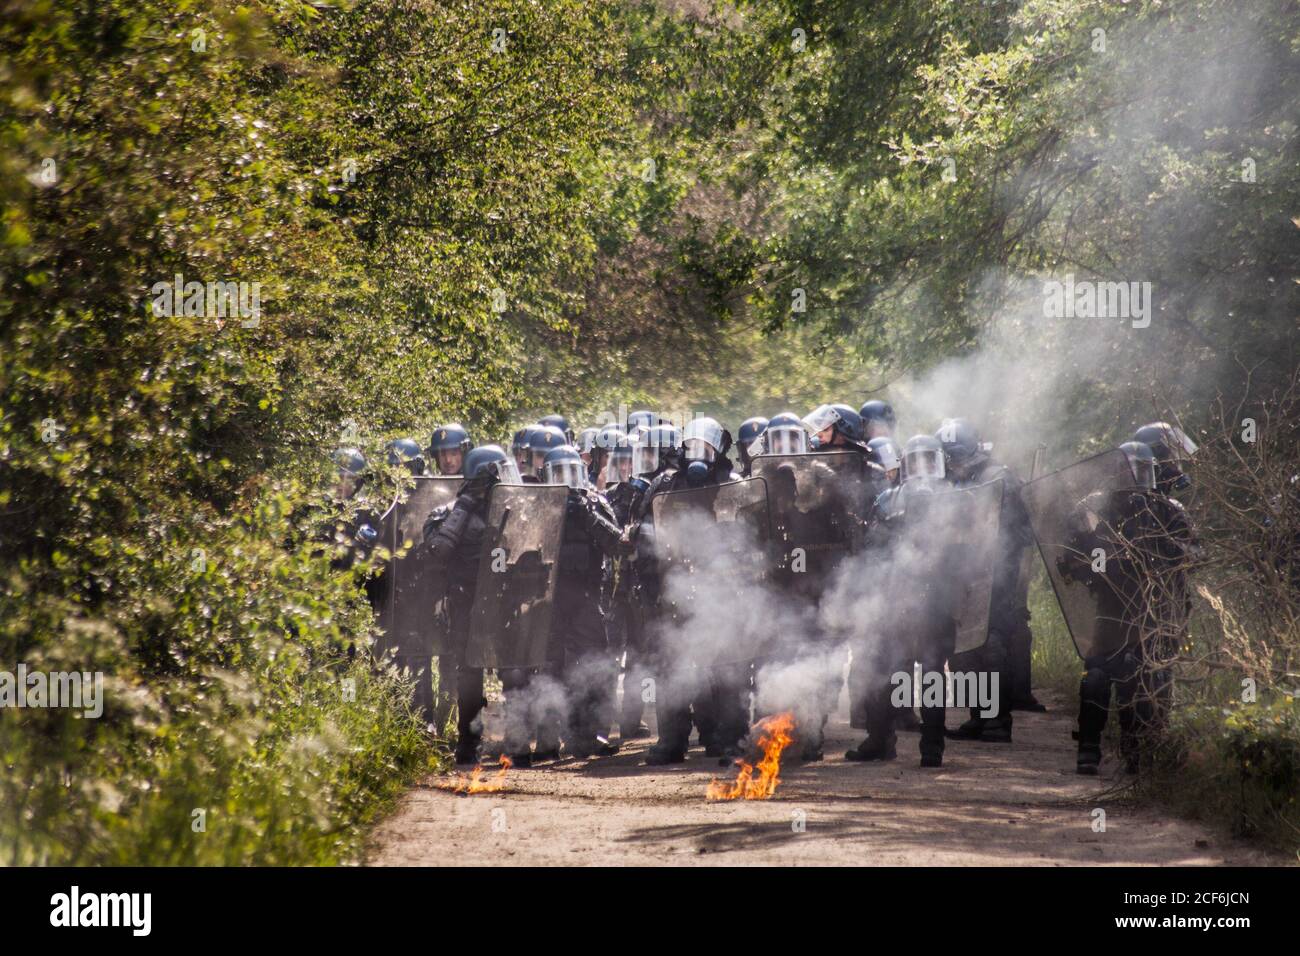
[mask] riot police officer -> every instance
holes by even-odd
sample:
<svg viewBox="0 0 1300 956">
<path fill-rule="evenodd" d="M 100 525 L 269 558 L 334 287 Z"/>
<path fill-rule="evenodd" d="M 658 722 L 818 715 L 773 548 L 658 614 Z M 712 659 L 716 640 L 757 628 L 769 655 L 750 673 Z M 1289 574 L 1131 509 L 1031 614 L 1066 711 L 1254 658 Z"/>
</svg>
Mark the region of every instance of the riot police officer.
<svg viewBox="0 0 1300 956">
<path fill-rule="evenodd" d="M 595 446 L 599 429 L 592 427 L 586 427 L 579 432 L 574 443 L 578 449 L 583 461 L 590 469 L 592 462 L 592 452 Z"/>
<path fill-rule="evenodd" d="M 862 422 L 863 430 L 863 439 L 867 441 L 880 437 L 893 438 L 896 426 L 896 420 L 894 410 L 890 404 L 881 400 L 869 400 L 861 406 L 858 414 Z"/>
<path fill-rule="evenodd" d="M 394 467 L 404 467 L 410 474 L 418 476 L 425 474 L 425 460 L 418 444 L 413 438 L 402 438 L 389 441 L 385 447 L 387 465 Z"/>
<path fill-rule="evenodd" d="M 912 700 L 893 700 L 899 689 L 891 680 L 897 675 L 905 675 L 902 690 L 911 687 L 913 661 L 919 661 L 925 674 L 941 674 L 956 644 L 956 615 L 952 582 L 957 571 L 947 566 L 947 551 L 942 540 L 934 540 L 924 517 L 924 501 L 945 487 L 945 462 L 942 444 L 930 435 L 916 435 L 904 445 L 901 485 L 884 490 L 875 502 L 868 546 L 887 555 L 876 565 L 884 569 L 882 587 L 890 596 L 895 616 L 890 633 L 875 641 L 869 663 L 872 676 L 864 707 L 868 736 L 844 757 L 853 761 L 893 760 L 896 756 L 895 710 L 912 707 Z M 921 696 L 920 766 L 930 768 L 941 766 L 944 749 L 944 702 Z"/>
<path fill-rule="evenodd" d="M 331 457 L 336 470 L 335 501 L 342 513 L 333 521 L 333 526 L 323 536 L 329 539 L 332 569 L 342 571 L 366 562 L 379 540 L 380 519 L 362 493 L 366 481 L 367 461 L 358 448 L 336 448 Z M 371 575 L 365 579 L 364 590 L 372 609 L 379 607 L 387 585 L 382 575 Z M 355 657 L 356 643 L 350 641 L 345 653 L 350 661 Z"/>
<path fill-rule="evenodd" d="M 607 614 L 607 631 L 611 647 L 619 649 L 622 659 L 623 695 L 618 715 L 619 735 L 622 740 L 637 739 L 649 736 L 649 729 L 642 720 L 645 703 L 642 697 L 642 680 L 645 675 L 642 642 L 633 604 L 634 564 L 625 556 L 607 562 L 603 592 L 604 604 Z M 634 461 L 633 440 L 624 437 L 610 448 L 603 481 L 606 497 L 618 526 L 624 530 L 629 526 L 635 501 L 650 485 L 645 479 L 633 474 Z"/>
<path fill-rule="evenodd" d="M 849 699 L 850 727 L 867 730 L 866 700 L 873 674 L 873 654 L 871 648 L 858 641 L 851 658 L 847 684 Z M 889 488 L 897 487 L 901 480 L 902 453 L 892 437 L 878 436 L 867 441 L 868 458 L 877 468 L 875 486 L 875 500 Z M 899 730 L 919 731 L 920 725 L 913 709 L 909 706 L 895 710 L 895 724 Z M 875 639 L 882 631 L 887 633 L 889 620 L 877 620 L 873 633 L 865 636 Z M 874 502 L 868 517 L 868 525 L 875 520 L 876 508 Z M 884 556 L 877 547 L 875 561 L 885 560 Z"/>
<path fill-rule="evenodd" d="M 610 755 L 618 749 L 604 739 L 610 725 L 610 694 L 615 682 L 614 656 L 609 647 L 601 601 L 605 558 L 617 558 L 625 551 L 620 529 L 605 497 L 591 487 L 586 466 L 576 448 L 564 444 L 547 453 L 541 475 L 543 483 L 569 486 L 550 639 L 548 671 L 562 684 L 569 707 L 567 726 L 558 728 L 567 752 L 574 756 Z M 558 739 L 553 742 L 557 713 L 544 714 L 539 728 L 536 759 L 544 759 L 558 748 Z"/>
<path fill-rule="evenodd" d="M 544 426 L 555 427 L 564 435 L 566 444 L 573 444 L 575 436 L 569 425 L 567 418 L 558 414 L 549 414 L 538 419 L 537 425 Z"/>
<path fill-rule="evenodd" d="M 809 433 L 802 421 L 794 412 L 785 411 L 771 418 L 761 437 L 761 451 L 751 451 L 751 458 L 758 454 L 783 455 L 794 455 L 807 453 L 809 449 Z"/>
<path fill-rule="evenodd" d="M 646 762 L 651 765 L 678 763 L 685 759 L 692 723 L 692 696 L 705 745 L 719 754 L 740 755 L 739 742 L 748 731 L 748 719 L 740 699 L 741 691 L 725 673 L 707 674 L 699 682 L 699 694 L 692 694 L 690 675 L 693 663 L 678 659 L 663 639 L 662 628 L 668 625 L 660 605 L 661 583 L 654 553 L 654 519 L 650 504 L 656 493 L 721 484 L 733 480 L 732 465 L 727 456 L 732 436 L 711 418 L 696 418 L 684 429 L 676 462 L 658 473 L 636 506 L 629 538 L 636 546 L 638 600 L 656 628 L 655 638 L 656 709 L 659 739 L 648 751 Z M 646 440 L 659 440 L 652 428 Z"/>
<path fill-rule="evenodd" d="M 752 455 L 750 449 L 761 437 L 767 428 L 769 419 L 761 417 L 751 417 L 742 422 L 737 432 L 736 440 L 737 454 L 742 476 L 750 477 Z"/>
<path fill-rule="evenodd" d="M 1018 585 L 1023 553 L 1034 541 L 1028 515 L 1020 497 L 1021 482 L 1009 468 L 993 460 L 974 426 L 964 419 L 945 419 L 934 436 L 942 442 L 948 479 L 958 487 L 971 487 L 999 480 L 1004 484 L 996 562 L 989 611 L 988 637 L 983 647 L 972 653 L 984 671 L 998 679 L 997 716 L 981 717 L 978 707 L 971 707 L 971 718 L 949 734 L 954 738 L 995 742 L 1011 742 L 1012 728 L 1010 654 L 1018 633 L 1028 633 L 1030 616 L 1024 596 L 1019 593 Z"/>
<path fill-rule="evenodd" d="M 858 414 L 846 405 L 836 404 L 832 405 L 822 405 L 815 409 L 803 420 L 806 428 L 813 437 L 811 443 L 813 450 L 826 450 L 852 447 L 865 452 L 865 446 L 862 441 L 862 420 Z"/>
<path fill-rule="evenodd" d="M 630 412 L 625 423 L 624 430 L 627 435 L 633 435 L 639 428 L 650 429 L 662 425 L 668 425 L 672 423 L 661 421 L 656 414 L 648 410 L 641 409 Z"/>
<path fill-rule="evenodd" d="M 455 758 L 457 763 L 473 763 L 476 759 L 482 731 L 479 715 L 486 702 L 483 687 L 483 670 L 460 665 L 469 637 L 471 613 L 485 536 L 486 501 L 488 490 L 497 483 L 517 484 L 521 481 L 513 460 L 497 445 L 484 445 L 469 451 L 464 460 L 465 482 L 454 502 L 432 512 L 424 524 L 424 541 L 437 571 L 437 580 L 445 582 L 447 589 L 447 606 L 452 652 L 441 669 L 444 675 L 455 674 L 455 690 L 458 710 Z M 526 741 L 506 740 L 507 751 L 524 757 L 516 761 L 516 766 L 528 766 Z"/>
<path fill-rule="evenodd" d="M 1159 459 L 1144 443 L 1128 442 L 1121 445 L 1133 475 L 1133 488 L 1094 492 L 1079 502 L 1070 517 L 1067 548 L 1058 565 L 1064 579 L 1086 585 L 1099 605 L 1098 622 L 1113 630 L 1084 663 L 1085 673 L 1081 681 L 1077 769 L 1080 774 L 1096 775 L 1101 761 L 1101 738 L 1107 719 L 1112 684 L 1116 689 L 1121 751 L 1127 772 L 1138 772 L 1141 755 L 1160 731 L 1172 688 L 1171 664 L 1186 631 L 1186 576 L 1200 549 L 1183 507 L 1160 489 Z M 1096 554 L 1105 557 L 1098 566 Z"/>
<path fill-rule="evenodd" d="M 627 436 L 621 428 L 611 423 L 599 428 L 594 437 L 589 462 L 589 478 L 593 487 L 600 491 L 604 486 L 607 464 L 612 449 L 626 444 Z"/>
<path fill-rule="evenodd" d="M 529 428 L 525 434 L 527 468 L 521 471 L 525 483 L 542 482 L 542 472 L 546 456 L 550 451 L 568 444 L 567 436 L 558 426 L 539 424 Z"/>
<path fill-rule="evenodd" d="M 874 500 L 886 485 L 885 473 L 864 441 L 864 426 L 862 417 L 849 406 L 839 403 L 820 406 L 803 419 L 802 424 L 812 436 L 812 446 L 815 451 L 855 452 L 862 457 L 869 474 L 864 486 L 865 500 L 859 502 L 855 510 L 860 519 L 871 516 Z M 804 759 L 821 759 L 822 730 L 839 694 L 841 663 L 833 657 L 829 660 L 822 708 L 821 725 L 804 745 Z M 859 723 L 863 721 L 862 706 L 864 673 L 862 655 L 857 653 L 850 660 L 849 688 L 851 721 L 856 717 Z"/>
<path fill-rule="evenodd" d="M 1131 441 L 1147 444 L 1153 455 L 1156 463 L 1156 489 L 1165 495 L 1172 496 L 1191 487 L 1191 479 L 1182 466 L 1193 457 L 1198 446 L 1182 429 L 1165 422 L 1153 422 L 1136 429 Z"/>
<path fill-rule="evenodd" d="M 518 472 L 523 476 L 531 471 L 531 460 L 528 447 L 528 433 L 533 426 L 526 426 L 517 430 L 514 434 L 511 445 L 511 454 L 515 461 Z"/>
<path fill-rule="evenodd" d="M 626 602 L 625 659 L 622 706 L 620 712 L 620 736 L 625 739 L 649 736 L 650 731 L 643 721 L 647 699 L 643 689 L 650 684 L 654 652 L 650 637 L 659 613 L 660 579 L 649 540 L 640 540 L 637 560 L 626 557 L 617 563 L 618 591 Z M 651 426 L 639 425 L 629 434 L 628 449 L 630 478 L 612 494 L 611 503 L 625 528 L 625 538 L 631 535 L 632 527 L 646 505 L 648 492 L 657 479 L 675 466 L 682 435 L 672 424 L 657 424 Z"/>
<path fill-rule="evenodd" d="M 436 427 L 432 434 L 429 447 L 429 453 L 439 475 L 461 475 L 465 456 L 472 446 L 469 434 L 464 427 L 456 423 L 450 423 Z"/>
<path fill-rule="evenodd" d="M 878 466 L 884 474 L 889 486 L 895 486 L 900 483 L 902 454 L 893 438 L 886 436 L 878 436 L 870 439 L 867 443 L 870 460 Z M 883 486 L 879 491 L 884 491 Z"/>
<path fill-rule="evenodd" d="M 379 519 L 361 493 L 366 480 L 367 461 L 357 448 L 339 448 L 331 456 L 337 470 L 335 498 L 340 507 L 352 502 L 355 506 L 347 509 L 352 515 L 340 518 L 330 535 L 333 551 L 331 566 L 337 570 L 345 570 L 369 556 L 378 540 Z"/>
</svg>

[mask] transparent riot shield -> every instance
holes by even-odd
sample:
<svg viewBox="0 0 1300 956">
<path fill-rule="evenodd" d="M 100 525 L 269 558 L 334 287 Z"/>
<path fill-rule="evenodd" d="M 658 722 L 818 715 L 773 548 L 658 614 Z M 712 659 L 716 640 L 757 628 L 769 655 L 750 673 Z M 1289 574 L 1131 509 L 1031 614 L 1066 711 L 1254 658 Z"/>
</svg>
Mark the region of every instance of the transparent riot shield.
<svg viewBox="0 0 1300 956">
<path fill-rule="evenodd" d="M 998 541 L 1004 483 L 1000 480 L 963 488 L 940 487 L 927 494 L 906 494 L 905 515 L 908 546 L 903 552 L 908 569 L 899 579 L 898 587 L 916 587 L 925 593 L 931 612 L 955 622 L 955 655 L 979 648 L 986 642 L 993 581 L 998 557 Z"/>
<path fill-rule="evenodd" d="M 770 516 L 769 542 L 777 570 L 797 569 L 821 580 L 843 555 L 861 549 L 864 518 L 874 498 L 871 476 L 866 460 L 856 452 L 827 452 L 795 455 L 764 455 L 754 459 L 752 470 L 754 477 L 766 481 Z"/>
<path fill-rule="evenodd" d="M 391 554 L 384 572 L 383 596 L 379 609 L 379 624 L 383 632 L 378 650 L 381 655 L 392 653 L 401 658 L 444 654 L 447 635 L 446 618 L 440 607 L 445 595 L 445 582 L 439 581 L 423 544 L 423 526 L 430 513 L 454 500 L 462 482 L 459 476 L 418 476 L 411 491 L 399 496 L 380 520 L 380 544 Z"/>
<path fill-rule="evenodd" d="M 568 487 L 556 485 L 497 485 L 489 493 L 484 541 L 471 616 L 470 634 L 465 659 L 468 666 L 498 669 L 534 668 L 545 665 L 564 524 Z"/>
<path fill-rule="evenodd" d="M 655 539 L 655 551 L 663 584 L 662 599 L 668 611 L 669 640 L 686 657 L 704 665 L 745 661 L 759 655 L 758 630 L 741 624 L 745 610 L 762 607 L 757 598 L 764 582 L 767 565 L 766 538 L 770 523 L 766 485 L 762 479 L 751 478 L 728 483 L 659 493 L 651 501 Z"/>
<path fill-rule="evenodd" d="M 1077 651 L 1083 659 L 1115 652 L 1125 643 L 1124 629 L 1113 608 L 1115 602 L 1105 586 L 1100 586 L 1084 570 L 1095 560 L 1079 532 L 1087 525 L 1103 519 L 1091 513 L 1086 500 L 1103 498 L 1111 492 L 1133 487 L 1135 482 L 1125 455 L 1116 448 L 1026 483 L 1020 490 L 1046 570 Z"/>
</svg>

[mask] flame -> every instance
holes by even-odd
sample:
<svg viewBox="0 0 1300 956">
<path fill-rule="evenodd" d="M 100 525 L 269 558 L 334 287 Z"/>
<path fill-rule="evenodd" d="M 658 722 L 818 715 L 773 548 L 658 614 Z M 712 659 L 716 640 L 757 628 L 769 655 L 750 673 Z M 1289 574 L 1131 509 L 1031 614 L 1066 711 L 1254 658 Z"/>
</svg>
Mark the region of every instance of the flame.
<svg viewBox="0 0 1300 956">
<path fill-rule="evenodd" d="M 494 792 L 499 792 L 505 790 L 505 776 L 513 764 L 508 755 L 502 754 L 500 758 L 500 769 L 492 777 L 484 778 L 485 769 L 481 764 L 476 766 L 468 777 L 459 774 L 452 780 L 438 784 L 439 788 L 467 794 Z"/>
<path fill-rule="evenodd" d="M 757 726 L 759 733 L 757 744 L 764 754 L 755 766 L 741 759 L 735 762 L 740 768 L 735 782 L 729 785 L 717 779 L 711 780 L 706 795 L 709 801 L 764 799 L 771 797 L 780 781 L 779 768 L 781 752 L 793 741 L 792 733 L 795 723 L 792 712 L 784 712 L 759 722 Z"/>
</svg>

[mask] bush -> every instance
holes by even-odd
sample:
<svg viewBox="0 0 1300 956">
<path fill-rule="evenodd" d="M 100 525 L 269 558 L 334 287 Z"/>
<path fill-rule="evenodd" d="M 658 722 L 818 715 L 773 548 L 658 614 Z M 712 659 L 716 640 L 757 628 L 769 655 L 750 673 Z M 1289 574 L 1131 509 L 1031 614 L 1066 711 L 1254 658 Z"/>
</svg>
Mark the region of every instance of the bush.
<svg viewBox="0 0 1300 956">
<path fill-rule="evenodd" d="M 372 619 L 358 587 L 367 570 L 335 572 L 320 537 L 340 510 L 321 493 L 328 453 L 343 437 L 376 460 L 386 439 L 454 417 L 489 433 L 526 399 L 535 373 L 522 358 L 525 331 L 563 328 L 614 200 L 588 172 L 609 157 L 625 120 L 619 25 L 597 6 L 578 2 L 367 0 L 327 7 L 300 2 L 17 1 L 0 21 L 0 669 L 103 672 L 107 707 L 98 720 L 55 709 L 0 710 L 0 860 L 21 863 L 328 863 L 349 858 L 363 825 L 406 780 L 435 760 L 396 680 L 365 663 Z M 165 306 L 155 288 L 180 273 L 185 281 L 260 284 L 260 316 L 214 315 L 203 296 Z M 492 27 L 512 27 L 508 56 L 491 51 Z M 355 681 L 356 700 L 343 700 L 343 679 Z"/>
<path fill-rule="evenodd" d="M 1300 791 L 1300 702 L 1292 695 L 1280 695 L 1266 702 L 1242 703 L 1226 707 L 1190 703 L 1175 710 L 1171 718 L 1169 746 L 1162 749 L 1151 789 L 1160 799 L 1198 817 L 1228 823 L 1237 834 L 1260 838 L 1273 845 L 1300 851 L 1300 808 L 1296 798 Z"/>
</svg>

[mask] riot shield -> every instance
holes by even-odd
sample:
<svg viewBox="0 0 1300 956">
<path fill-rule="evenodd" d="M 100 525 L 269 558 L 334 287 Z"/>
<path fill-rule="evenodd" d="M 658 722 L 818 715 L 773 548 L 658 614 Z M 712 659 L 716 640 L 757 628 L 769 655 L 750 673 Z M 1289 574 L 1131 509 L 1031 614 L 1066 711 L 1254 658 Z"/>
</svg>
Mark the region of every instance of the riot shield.
<svg viewBox="0 0 1300 956">
<path fill-rule="evenodd" d="M 865 460 L 856 452 L 828 452 L 793 455 L 763 455 L 753 460 L 753 476 L 766 481 L 770 516 L 769 540 L 778 569 L 788 569 L 795 556 L 802 556 L 810 576 L 821 580 L 843 554 L 858 550 L 862 544 L 863 520 L 874 496 L 870 492 L 870 478 Z"/>
<path fill-rule="evenodd" d="M 489 493 L 484 541 L 471 616 L 470 634 L 465 659 L 468 666 L 498 669 L 534 668 L 545 665 L 568 493 L 567 485 L 515 485 L 497 484 Z"/>
<path fill-rule="evenodd" d="M 399 657 L 424 657 L 445 653 L 447 633 L 446 620 L 438 606 L 443 599 L 445 589 L 436 578 L 427 551 L 419 546 L 423 543 L 423 525 L 431 512 L 453 501 L 462 482 L 459 476 L 418 476 L 411 491 L 397 498 L 380 520 L 380 544 L 391 553 L 383 577 L 383 598 L 379 608 L 379 624 L 383 634 L 377 649 L 381 656 L 391 652 Z"/>
<path fill-rule="evenodd" d="M 750 660 L 762 652 L 753 642 L 754 629 L 736 626 L 736 615 L 739 608 L 762 606 L 760 602 L 750 599 L 762 585 L 766 567 L 766 535 L 770 526 L 766 482 L 756 477 L 728 483 L 657 493 L 651 501 L 655 539 L 655 551 L 664 583 L 663 601 L 676 628 L 671 629 L 687 642 L 680 650 L 703 665 Z M 726 640 L 702 639 L 725 634 Z"/>
<path fill-rule="evenodd" d="M 1077 529 L 1085 499 L 1097 492 L 1107 493 L 1133 487 L 1135 482 L 1124 452 L 1113 449 L 1034 480 L 1023 486 L 1021 493 L 1046 570 L 1077 651 L 1083 659 L 1115 652 L 1124 642 L 1123 630 L 1103 589 L 1092 586 L 1080 575 L 1069 574 L 1072 565 L 1091 563 L 1093 556 L 1080 551 Z"/>
<path fill-rule="evenodd" d="M 1004 483 L 1000 480 L 962 488 L 946 488 L 922 495 L 909 495 L 906 500 L 906 525 L 918 585 L 924 588 L 932 610 L 954 622 L 955 642 L 952 653 L 958 654 L 977 649 L 986 642 L 993 581 L 998 559 L 998 543 Z"/>
</svg>

